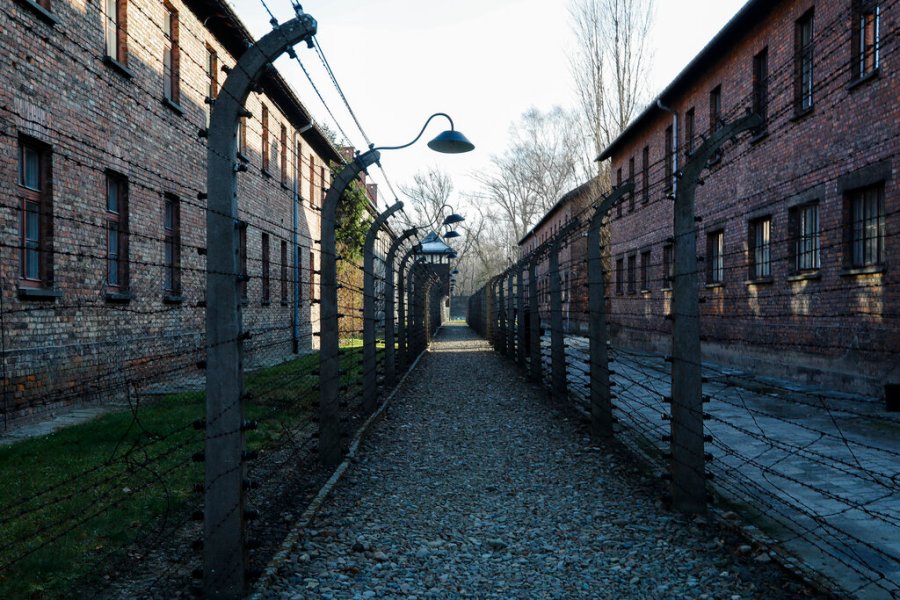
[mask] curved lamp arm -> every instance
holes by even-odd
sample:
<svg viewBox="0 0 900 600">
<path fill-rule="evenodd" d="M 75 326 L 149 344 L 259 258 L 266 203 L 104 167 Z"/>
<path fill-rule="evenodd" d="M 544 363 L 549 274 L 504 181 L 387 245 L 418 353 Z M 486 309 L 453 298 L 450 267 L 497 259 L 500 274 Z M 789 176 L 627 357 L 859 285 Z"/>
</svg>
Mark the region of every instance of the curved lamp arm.
<svg viewBox="0 0 900 600">
<path fill-rule="evenodd" d="M 430 122 L 437 116 L 442 116 L 448 119 L 452 130 L 454 130 L 454 126 L 452 118 L 448 114 L 441 112 L 433 114 L 428 118 L 417 136 L 410 142 L 406 144 L 397 146 L 384 146 L 373 149 L 378 150 L 393 150 L 406 148 L 416 143 L 421 138 Z"/>
</svg>

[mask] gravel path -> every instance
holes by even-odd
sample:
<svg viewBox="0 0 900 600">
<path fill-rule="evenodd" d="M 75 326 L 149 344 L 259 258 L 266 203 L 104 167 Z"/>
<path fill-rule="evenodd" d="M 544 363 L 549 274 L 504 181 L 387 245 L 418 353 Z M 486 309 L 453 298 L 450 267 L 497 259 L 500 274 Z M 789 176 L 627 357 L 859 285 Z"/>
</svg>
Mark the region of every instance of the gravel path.
<svg viewBox="0 0 900 600">
<path fill-rule="evenodd" d="M 345 478 L 308 528 L 302 531 L 293 553 L 280 566 L 274 582 L 259 595 L 266 598 L 784 598 L 810 597 L 810 592 L 732 534 L 702 520 L 688 520 L 664 510 L 657 499 L 664 490 L 642 478 L 621 450 L 593 448 L 578 423 L 547 404 L 546 394 L 528 383 L 467 327 L 444 326 L 433 347 L 394 398 L 386 420 L 378 424 Z"/>
</svg>

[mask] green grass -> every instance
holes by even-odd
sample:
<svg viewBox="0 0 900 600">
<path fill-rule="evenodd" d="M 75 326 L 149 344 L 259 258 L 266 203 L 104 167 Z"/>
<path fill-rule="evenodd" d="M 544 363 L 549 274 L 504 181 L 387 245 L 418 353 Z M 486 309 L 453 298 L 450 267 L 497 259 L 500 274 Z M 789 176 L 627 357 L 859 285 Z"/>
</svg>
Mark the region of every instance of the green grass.
<svg viewBox="0 0 900 600">
<path fill-rule="evenodd" d="M 203 464 L 192 460 L 194 453 L 203 451 L 203 432 L 194 429 L 191 423 L 204 417 L 204 394 L 200 392 L 174 394 L 141 406 L 134 416 L 131 411 L 116 412 L 48 435 L 0 448 L 0 598 L 53 598 L 72 594 L 74 582 L 103 566 L 107 559 L 123 555 L 135 541 L 158 532 L 164 519 L 181 523 L 189 510 L 201 503 L 192 486 L 203 480 Z M 308 422 L 318 396 L 317 383 L 318 354 L 312 354 L 246 375 L 245 386 L 251 397 L 244 405 L 245 417 L 258 421 L 258 428 L 245 436 L 248 449 L 275 446 L 290 430 Z M 360 376 L 361 342 L 352 339 L 342 344 L 342 379 L 346 384 Z"/>
</svg>

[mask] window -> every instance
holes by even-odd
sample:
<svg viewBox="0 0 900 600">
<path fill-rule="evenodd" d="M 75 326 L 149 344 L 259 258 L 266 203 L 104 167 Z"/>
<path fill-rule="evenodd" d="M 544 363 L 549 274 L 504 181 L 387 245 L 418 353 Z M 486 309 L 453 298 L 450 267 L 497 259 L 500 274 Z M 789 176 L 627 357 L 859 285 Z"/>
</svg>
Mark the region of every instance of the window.
<svg viewBox="0 0 900 600">
<path fill-rule="evenodd" d="M 126 18 L 127 0 L 105 0 L 105 46 L 106 56 L 123 65 L 127 64 L 127 41 Z"/>
<path fill-rule="evenodd" d="M 649 146 L 645 146 L 643 150 L 642 161 L 642 201 L 646 203 L 649 201 L 650 180 L 649 175 L 650 165 L 649 150 Z"/>
<path fill-rule="evenodd" d="M 685 145 L 686 155 L 689 159 L 694 150 L 695 132 L 695 110 L 692 106 L 685 114 Z"/>
<path fill-rule="evenodd" d="M 753 57 L 753 112 L 762 117 L 763 123 L 756 131 L 756 135 L 762 134 L 766 128 L 768 97 L 768 49 L 765 48 Z"/>
<path fill-rule="evenodd" d="M 181 250 L 180 213 L 180 203 L 177 197 L 167 194 L 164 199 L 163 231 L 164 235 L 164 290 L 174 295 L 178 295 L 181 290 L 181 279 L 180 258 Z"/>
<path fill-rule="evenodd" d="M 208 80 L 207 100 L 208 104 L 206 112 L 206 119 L 207 127 L 209 124 L 213 105 L 212 103 L 218 95 L 218 60 L 216 52 L 207 44 L 206 51 L 206 69 Z"/>
<path fill-rule="evenodd" d="M 43 287 L 49 285 L 51 276 L 52 246 L 52 196 L 50 188 L 50 155 L 49 148 L 35 141 L 22 138 L 20 142 L 19 155 L 19 198 L 21 214 L 20 231 L 20 284 L 26 287 Z"/>
<path fill-rule="evenodd" d="M 280 157 L 280 165 L 281 181 L 282 185 L 286 186 L 288 181 L 288 174 L 287 129 L 282 123 L 280 131 L 280 143 L 279 147 Z"/>
<path fill-rule="evenodd" d="M 813 106 L 813 10 L 811 9 L 795 23 L 795 110 L 799 113 L 811 110 Z"/>
<path fill-rule="evenodd" d="M 707 239 L 707 284 L 719 284 L 724 283 L 724 230 L 718 230 L 708 234 Z"/>
<path fill-rule="evenodd" d="M 218 59 L 217 54 L 213 48 L 207 45 L 206 50 L 206 67 L 207 75 L 209 80 L 208 85 L 208 97 L 211 99 L 215 99 L 218 94 Z"/>
<path fill-rule="evenodd" d="M 793 264 L 793 268 L 796 273 L 800 273 L 818 270 L 820 266 L 820 243 L 819 208 L 817 203 L 805 204 L 791 209 L 789 215 L 789 225 L 791 229 Z"/>
<path fill-rule="evenodd" d="M 163 56 L 164 99 L 178 105 L 180 98 L 179 64 L 180 60 L 179 45 L 179 31 L 178 12 L 170 5 L 164 2 L 163 35 L 164 33 Z"/>
<path fill-rule="evenodd" d="M 261 143 L 262 170 L 268 172 L 270 167 L 270 151 L 269 128 L 269 114 L 266 106 L 262 106 L 261 115 L 261 128 L 262 126 Z"/>
<path fill-rule="evenodd" d="M 309 202 L 311 207 L 316 207 L 315 182 L 315 159 L 314 155 L 310 154 L 309 159 Z"/>
<path fill-rule="evenodd" d="M 616 261 L 616 294 L 620 295 L 624 294 L 624 258 L 618 258 Z"/>
<path fill-rule="evenodd" d="M 238 152 L 241 156 L 246 157 L 247 151 L 247 118 L 242 116 L 240 118 L 238 130 Z"/>
<path fill-rule="evenodd" d="M 261 278 L 262 282 L 262 303 L 267 305 L 270 301 L 270 254 L 269 235 L 266 233 L 262 233 L 261 238 L 262 270 L 262 274 Z"/>
<path fill-rule="evenodd" d="M 280 300 L 282 305 L 286 305 L 288 302 L 288 251 L 287 241 L 281 241 L 280 246 L 280 257 L 281 261 L 280 276 Z"/>
<path fill-rule="evenodd" d="M 239 245 L 239 266 L 240 270 L 239 277 L 239 295 L 242 301 L 247 301 L 247 282 L 249 278 L 247 267 L 247 232 L 248 224 L 245 222 L 240 222 L 238 227 Z"/>
<path fill-rule="evenodd" d="M 627 278 L 628 294 L 636 294 L 636 278 L 637 254 L 630 254 L 627 259 Z"/>
<path fill-rule="evenodd" d="M 107 281 L 108 287 L 114 290 L 125 290 L 128 286 L 128 220 L 127 179 L 119 174 L 107 173 L 106 180 L 106 212 L 107 248 Z"/>
<path fill-rule="evenodd" d="M 710 93 L 710 101 L 709 130 L 711 134 L 718 130 L 723 124 L 721 118 L 721 85 L 715 87 Z M 717 163 L 721 158 L 721 151 L 717 150 L 710 159 L 709 164 Z"/>
<path fill-rule="evenodd" d="M 880 65 L 880 2 L 873 0 L 853 0 L 852 65 L 852 79 L 860 79 L 877 71 Z"/>
<path fill-rule="evenodd" d="M 640 268 L 641 290 L 642 292 L 646 292 L 650 290 L 650 271 L 651 251 L 648 250 L 641 253 L 640 258 Z"/>
<path fill-rule="evenodd" d="M 309 297 L 311 302 L 315 300 L 316 296 L 315 273 L 315 256 L 314 251 L 310 248 L 309 255 Z"/>
<path fill-rule="evenodd" d="M 749 229 L 749 237 L 748 244 L 750 257 L 750 279 L 753 280 L 765 279 L 771 277 L 771 217 L 764 217 L 750 222 Z"/>
<path fill-rule="evenodd" d="M 622 216 L 622 208 L 623 200 L 621 199 L 616 203 L 617 216 L 620 217 Z M 617 171 L 617 187 L 621 185 L 622 181 L 621 176 L 622 178 L 622 171 L 620 167 Z"/>
<path fill-rule="evenodd" d="M 629 160 L 629 182 L 635 185 L 635 159 L 633 155 Z M 633 211 L 635 207 L 635 192 L 633 188 L 629 195 L 629 211 Z"/>
<path fill-rule="evenodd" d="M 710 92 L 709 101 L 710 106 L 709 111 L 709 132 L 711 134 L 718 130 L 722 125 L 721 120 L 721 85 L 717 86 Z"/>
<path fill-rule="evenodd" d="M 663 246 L 663 261 L 662 265 L 663 271 L 663 275 L 662 279 L 663 285 L 663 289 L 672 289 L 674 281 L 674 247 L 672 243 L 668 243 Z"/>
<path fill-rule="evenodd" d="M 850 223 L 849 237 L 850 244 L 849 261 L 851 267 L 858 268 L 882 265 L 884 260 L 885 230 L 884 187 L 882 182 L 877 185 L 871 186 L 851 192 L 848 197 L 848 203 Z"/>
<path fill-rule="evenodd" d="M 665 162 L 665 181 L 664 189 L 670 192 L 674 190 L 673 163 L 674 163 L 673 132 L 673 126 L 668 126 L 665 131 L 665 146 L 664 150 Z"/>
<path fill-rule="evenodd" d="M 327 192 L 326 187 L 326 169 L 323 163 L 320 167 L 319 192 L 321 199 L 322 204 L 324 204 L 324 199 Z M 368 192 L 372 189 L 376 189 L 373 187 L 370 188 L 370 185 L 374 186 L 374 184 L 370 184 L 366 186 L 366 191 Z M 374 193 L 371 197 L 375 198 Z"/>
</svg>

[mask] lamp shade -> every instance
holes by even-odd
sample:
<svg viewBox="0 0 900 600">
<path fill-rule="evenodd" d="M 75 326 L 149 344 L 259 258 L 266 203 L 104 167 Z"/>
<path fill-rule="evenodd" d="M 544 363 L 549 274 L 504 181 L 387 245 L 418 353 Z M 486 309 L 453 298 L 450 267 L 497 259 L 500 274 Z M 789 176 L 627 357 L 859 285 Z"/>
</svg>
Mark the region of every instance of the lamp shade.
<svg viewBox="0 0 900 600">
<path fill-rule="evenodd" d="M 443 235 L 444 238 L 449 239 L 453 238 L 460 237 L 460 235 L 457 231 L 453 230 L 450 230 Z"/>
<path fill-rule="evenodd" d="M 469 152 L 474 149 L 474 145 L 460 132 L 453 130 L 446 130 L 427 143 L 428 147 L 437 152 L 452 154 Z"/>
<path fill-rule="evenodd" d="M 454 213 L 444 218 L 442 225 L 450 225 L 464 221 L 465 219 L 464 217 L 456 213 Z"/>
</svg>

